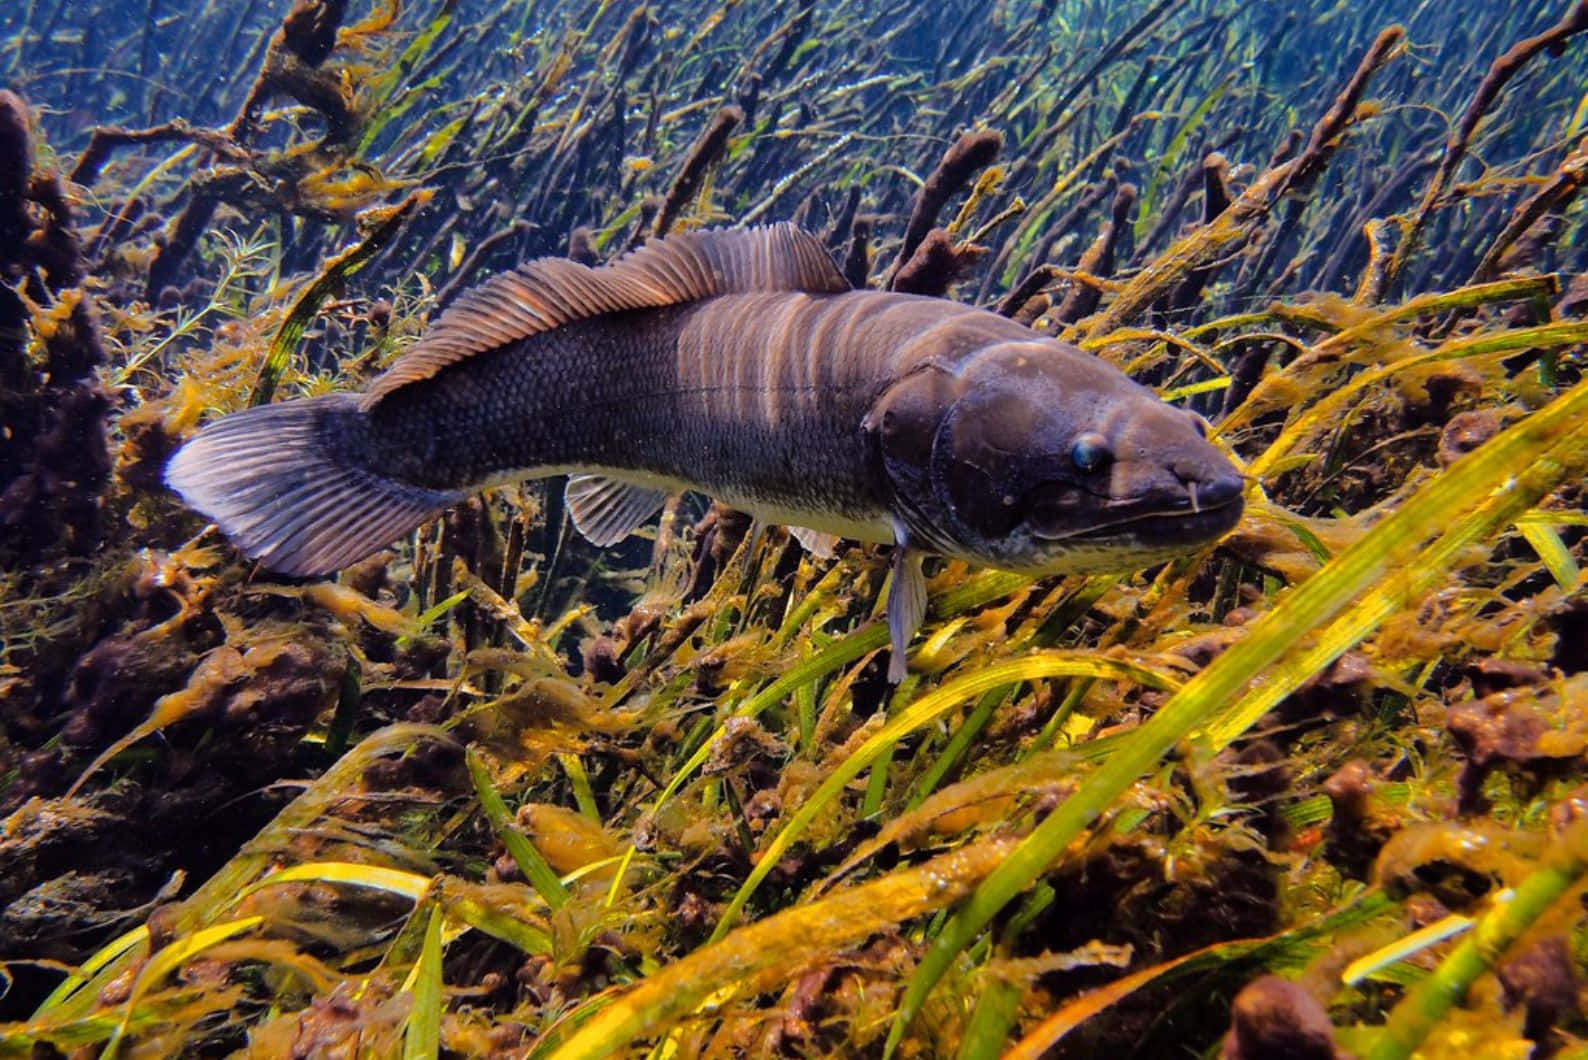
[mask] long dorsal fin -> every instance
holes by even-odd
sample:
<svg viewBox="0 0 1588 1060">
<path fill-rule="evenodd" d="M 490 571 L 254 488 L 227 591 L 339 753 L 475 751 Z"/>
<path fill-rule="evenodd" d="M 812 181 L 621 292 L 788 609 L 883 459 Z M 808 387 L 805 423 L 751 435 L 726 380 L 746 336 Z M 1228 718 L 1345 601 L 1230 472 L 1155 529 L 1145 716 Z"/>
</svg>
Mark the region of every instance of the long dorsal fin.
<svg viewBox="0 0 1588 1060">
<path fill-rule="evenodd" d="M 460 295 L 423 337 L 364 393 L 362 404 L 366 411 L 391 392 L 407 384 L 433 377 L 442 369 L 474 355 L 576 321 L 619 311 L 676 305 L 727 293 L 790 290 L 832 294 L 850 288 L 817 239 L 785 222 L 771 227 L 679 233 L 647 244 L 611 264 L 593 269 L 563 258 L 538 259 L 490 279 Z"/>
</svg>

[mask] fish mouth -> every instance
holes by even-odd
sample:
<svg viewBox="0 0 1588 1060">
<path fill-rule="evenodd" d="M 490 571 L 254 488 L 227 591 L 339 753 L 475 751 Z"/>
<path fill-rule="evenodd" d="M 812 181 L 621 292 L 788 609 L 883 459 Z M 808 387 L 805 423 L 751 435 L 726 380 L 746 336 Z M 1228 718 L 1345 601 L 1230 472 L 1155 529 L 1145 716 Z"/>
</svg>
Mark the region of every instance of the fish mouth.
<svg viewBox="0 0 1588 1060">
<path fill-rule="evenodd" d="M 1090 543 L 1127 538 L 1134 542 L 1152 546 L 1194 545 L 1213 540 L 1234 528 L 1243 514 L 1244 504 L 1242 496 L 1238 494 L 1217 504 L 1194 503 L 1191 495 L 1173 508 L 1156 507 L 1143 511 L 1138 511 L 1057 534 L 1036 534 L 1043 541 L 1074 543 Z"/>
</svg>

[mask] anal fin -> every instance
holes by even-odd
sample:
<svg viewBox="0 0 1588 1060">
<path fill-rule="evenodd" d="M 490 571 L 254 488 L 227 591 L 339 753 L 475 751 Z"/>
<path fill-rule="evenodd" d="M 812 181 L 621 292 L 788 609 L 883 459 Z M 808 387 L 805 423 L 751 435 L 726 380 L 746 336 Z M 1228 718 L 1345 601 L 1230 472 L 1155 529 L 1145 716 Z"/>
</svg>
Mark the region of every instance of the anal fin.
<svg viewBox="0 0 1588 1060">
<path fill-rule="evenodd" d="M 839 540 L 839 536 L 804 527 L 789 525 L 788 530 L 807 552 L 820 559 L 830 559 L 834 554 Z"/>
<path fill-rule="evenodd" d="M 902 681 L 906 673 L 906 648 L 924 621 L 928 599 L 922 567 L 922 554 L 910 548 L 901 540 L 894 548 L 892 574 L 886 605 L 891 647 L 888 682 L 896 685 Z"/>
<path fill-rule="evenodd" d="M 565 492 L 565 500 L 574 525 L 585 538 L 597 546 L 606 547 L 622 541 L 652 517 L 662 506 L 668 495 L 667 491 L 627 483 L 600 475 L 576 474 L 569 477 Z"/>
</svg>

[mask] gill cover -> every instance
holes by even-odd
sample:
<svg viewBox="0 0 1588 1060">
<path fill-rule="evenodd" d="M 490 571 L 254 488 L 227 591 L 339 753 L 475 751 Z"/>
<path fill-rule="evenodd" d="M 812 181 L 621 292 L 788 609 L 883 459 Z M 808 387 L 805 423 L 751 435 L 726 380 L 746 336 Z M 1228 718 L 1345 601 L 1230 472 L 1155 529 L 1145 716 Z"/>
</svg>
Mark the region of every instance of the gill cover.
<svg viewBox="0 0 1588 1060">
<path fill-rule="evenodd" d="M 1065 393 L 1044 361 L 1051 351 L 1012 344 L 985 351 L 956 372 L 928 362 L 889 387 L 867 418 L 883 473 L 915 542 L 948 555 L 997 553 L 1029 515 L 1031 487 L 1042 483 L 1045 493 L 1079 513 L 1107 499 L 1107 457 L 1088 472 L 1076 468 L 1070 456 L 1075 437 L 1088 419 L 1084 405 L 1096 405 L 1102 394 Z M 1092 491 L 1084 488 L 1088 477 L 1098 480 Z"/>
<path fill-rule="evenodd" d="M 954 399 L 953 377 L 926 363 L 889 387 L 868 413 L 861 427 L 871 439 L 873 453 L 893 497 L 895 548 L 886 607 L 891 649 L 888 681 L 896 685 L 906 673 L 905 649 L 925 618 L 926 592 L 921 570 L 920 546 L 944 552 L 943 542 L 930 533 L 931 521 L 913 506 L 910 499 L 930 494 L 929 465 L 937 428 L 942 412 Z"/>
<path fill-rule="evenodd" d="M 932 524 L 934 516 L 932 470 L 934 449 L 945 415 L 960 394 L 957 381 L 950 373 L 931 363 L 923 364 L 890 386 L 873 406 L 862 426 L 872 438 L 873 449 L 887 486 L 910 534 L 921 544 L 941 550 L 945 543 Z"/>
</svg>

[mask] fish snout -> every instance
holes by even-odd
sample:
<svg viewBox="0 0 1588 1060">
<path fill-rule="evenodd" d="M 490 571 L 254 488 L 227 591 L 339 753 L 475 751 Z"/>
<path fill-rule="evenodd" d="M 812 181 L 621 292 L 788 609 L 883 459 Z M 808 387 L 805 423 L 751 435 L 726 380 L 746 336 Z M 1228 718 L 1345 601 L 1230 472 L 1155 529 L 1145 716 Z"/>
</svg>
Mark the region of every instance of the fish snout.
<svg viewBox="0 0 1588 1060">
<path fill-rule="evenodd" d="M 1193 512 L 1224 508 L 1230 505 L 1239 505 L 1245 489 L 1245 478 L 1220 455 L 1216 460 L 1185 460 L 1171 464 L 1170 468 L 1183 493 L 1181 503 Z"/>
<path fill-rule="evenodd" d="M 1213 508 L 1222 507 L 1237 501 L 1242 497 L 1245 481 L 1243 477 L 1232 469 L 1215 472 L 1211 477 L 1190 480 L 1187 484 L 1188 491 L 1194 490 L 1195 501 L 1200 507 Z"/>
</svg>

